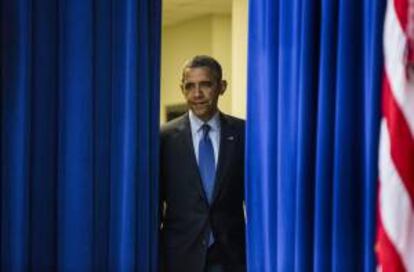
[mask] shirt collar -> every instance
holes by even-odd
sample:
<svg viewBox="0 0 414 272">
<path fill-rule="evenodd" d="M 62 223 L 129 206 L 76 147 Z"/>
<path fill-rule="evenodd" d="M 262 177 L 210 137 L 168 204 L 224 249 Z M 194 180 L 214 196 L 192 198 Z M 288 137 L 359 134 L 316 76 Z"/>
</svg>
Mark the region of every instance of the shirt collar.
<svg viewBox="0 0 414 272">
<path fill-rule="evenodd" d="M 220 127 L 219 112 L 218 110 L 216 113 L 209 121 L 205 122 L 197 117 L 190 109 L 189 111 L 189 116 L 190 122 L 194 132 L 199 132 L 203 124 L 207 123 L 210 127 L 212 132 L 213 131 L 218 131 Z"/>
</svg>

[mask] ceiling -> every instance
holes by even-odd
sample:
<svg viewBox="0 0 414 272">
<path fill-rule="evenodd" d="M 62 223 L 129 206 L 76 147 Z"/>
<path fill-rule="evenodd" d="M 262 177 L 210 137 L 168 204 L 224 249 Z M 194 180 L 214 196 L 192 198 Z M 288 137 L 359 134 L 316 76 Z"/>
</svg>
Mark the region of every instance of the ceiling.
<svg viewBox="0 0 414 272">
<path fill-rule="evenodd" d="M 214 14 L 230 14 L 232 6 L 232 0 L 163 0 L 163 25 L 167 26 L 171 25 L 200 16 Z"/>
</svg>

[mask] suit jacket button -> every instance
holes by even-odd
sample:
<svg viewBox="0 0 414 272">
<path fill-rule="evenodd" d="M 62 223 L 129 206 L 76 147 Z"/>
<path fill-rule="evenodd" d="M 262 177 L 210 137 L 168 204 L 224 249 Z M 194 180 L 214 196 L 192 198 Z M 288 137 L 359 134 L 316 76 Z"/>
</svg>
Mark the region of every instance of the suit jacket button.
<svg viewBox="0 0 414 272">
<path fill-rule="evenodd" d="M 207 243 L 205 239 L 202 240 L 202 245 L 205 246 L 207 245 Z"/>
</svg>

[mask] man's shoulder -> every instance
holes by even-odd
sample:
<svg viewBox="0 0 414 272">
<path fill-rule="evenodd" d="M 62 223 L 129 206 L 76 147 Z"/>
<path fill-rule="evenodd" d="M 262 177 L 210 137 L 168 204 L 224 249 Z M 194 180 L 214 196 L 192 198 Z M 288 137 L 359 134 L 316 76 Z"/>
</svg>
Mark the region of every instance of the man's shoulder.
<svg viewBox="0 0 414 272">
<path fill-rule="evenodd" d="M 161 126 L 160 133 L 161 131 L 161 136 L 165 136 L 170 134 L 176 131 L 184 126 L 187 119 L 188 114 L 184 114 L 174 119 L 169 121 Z"/>
<path fill-rule="evenodd" d="M 245 120 L 234 116 L 222 113 L 223 118 L 227 123 L 236 128 L 244 130 L 245 126 Z"/>
</svg>

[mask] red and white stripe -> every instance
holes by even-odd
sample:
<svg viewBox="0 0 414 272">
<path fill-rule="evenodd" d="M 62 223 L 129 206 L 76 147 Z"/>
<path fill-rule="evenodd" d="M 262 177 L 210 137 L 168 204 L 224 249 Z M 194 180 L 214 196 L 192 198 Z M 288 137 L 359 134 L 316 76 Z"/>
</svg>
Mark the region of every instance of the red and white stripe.
<svg viewBox="0 0 414 272">
<path fill-rule="evenodd" d="M 407 63 L 407 52 L 409 45 L 414 44 L 413 35 L 408 35 L 407 31 L 414 30 L 414 17 L 408 14 L 414 14 L 414 0 L 388 0 L 384 28 L 384 53 L 385 71 L 383 81 L 383 89 L 382 106 L 383 114 L 380 131 L 379 170 L 378 231 L 376 250 L 378 259 L 378 270 L 383 271 L 414 271 L 414 72 L 409 73 Z"/>
</svg>

